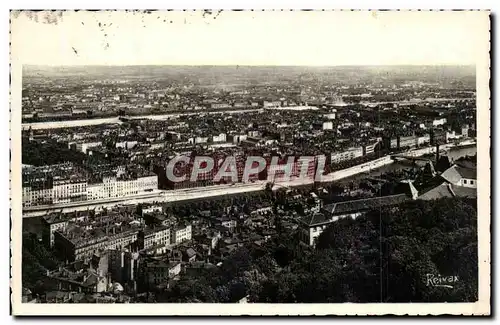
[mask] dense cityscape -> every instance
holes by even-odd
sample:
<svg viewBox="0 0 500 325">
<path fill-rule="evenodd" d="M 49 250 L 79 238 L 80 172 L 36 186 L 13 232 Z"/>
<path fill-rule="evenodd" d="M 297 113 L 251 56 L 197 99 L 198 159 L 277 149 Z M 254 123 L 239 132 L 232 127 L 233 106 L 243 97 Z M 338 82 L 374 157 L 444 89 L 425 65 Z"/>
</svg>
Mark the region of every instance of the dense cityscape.
<svg viewBox="0 0 500 325">
<path fill-rule="evenodd" d="M 258 67 L 244 66 L 127 66 L 57 67 L 25 66 L 23 70 L 22 110 L 22 186 L 23 232 L 22 273 L 23 303 L 135 303 L 146 302 L 299 303 L 352 302 L 470 302 L 478 300 L 477 227 L 476 88 L 475 66 L 444 66 Z M 228 157 L 234 157 L 235 177 L 218 177 Z M 262 157 L 266 166 L 248 175 L 248 157 Z M 457 278 L 450 290 L 434 284 L 440 275 Z M 214 167 L 210 168 L 196 157 L 209 157 Z M 167 175 L 186 176 L 182 181 L 173 181 Z M 178 157 L 189 157 L 180 163 Z"/>
</svg>

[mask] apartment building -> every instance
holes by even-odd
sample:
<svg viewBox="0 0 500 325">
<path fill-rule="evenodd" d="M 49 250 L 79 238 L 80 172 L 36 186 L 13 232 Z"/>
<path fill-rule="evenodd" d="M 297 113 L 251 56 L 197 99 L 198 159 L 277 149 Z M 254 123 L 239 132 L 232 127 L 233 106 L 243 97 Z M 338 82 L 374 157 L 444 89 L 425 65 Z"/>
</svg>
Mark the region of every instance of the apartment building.
<svg viewBox="0 0 500 325">
<path fill-rule="evenodd" d="M 331 162 L 334 163 L 339 163 L 343 161 L 346 161 L 354 159 L 363 156 L 363 147 L 357 147 L 353 148 L 350 148 L 346 150 L 345 151 L 332 153 L 331 158 Z"/>
<path fill-rule="evenodd" d="M 149 228 L 140 231 L 138 235 L 138 240 L 140 249 L 147 249 L 151 248 L 155 246 L 166 246 L 171 244 L 171 228 L 164 226 L 160 226 L 162 227 Z"/>
<path fill-rule="evenodd" d="M 23 177 L 22 202 L 23 208 L 35 206 L 54 204 L 65 204 L 90 200 L 98 200 L 131 196 L 143 194 L 158 189 L 158 178 L 155 174 L 144 171 L 133 175 L 129 175 L 124 172 L 116 173 L 111 171 L 105 176 L 101 178 L 92 176 L 88 177 L 93 174 L 68 164 L 63 165 L 51 166 L 46 166 L 23 170 Z"/>
<path fill-rule="evenodd" d="M 182 242 L 191 240 L 192 236 L 192 226 L 190 225 L 179 225 L 176 227 L 172 228 L 171 243 L 173 244 L 177 244 L 182 243 Z"/>
</svg>

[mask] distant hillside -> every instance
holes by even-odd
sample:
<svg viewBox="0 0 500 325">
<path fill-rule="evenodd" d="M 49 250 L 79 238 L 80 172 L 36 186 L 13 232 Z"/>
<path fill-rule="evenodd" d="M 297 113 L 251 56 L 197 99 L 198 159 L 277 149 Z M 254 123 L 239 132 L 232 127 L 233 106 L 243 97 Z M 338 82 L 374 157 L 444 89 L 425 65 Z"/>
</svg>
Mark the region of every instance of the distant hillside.
<svg viewBox="0 0 500 325">
<path fill-rule="evenodd" d="M 467 87 L 475 88 L 475 67 L 471 66 L 349 66 L 327 67 L 279 66 L 144 66 L 70 66 L 59 67 L 37 66 L 25 66 L 22 72 L 26 82 L 49 78 L 60 79 L 125 79 L 134 80 L 141 79 L 162 81 L 171 79 L 180 80 L 202 85 L 211 85 L 219 83 L 258 82 L 278 83 L 288 81 L 309 81 L 320 80 L 334 83 L 351 84 L 362 82 L 402 83 L 410 81 L 417 81 L 447 85 L 453 83 L 459 83 Z"/>
</svg>

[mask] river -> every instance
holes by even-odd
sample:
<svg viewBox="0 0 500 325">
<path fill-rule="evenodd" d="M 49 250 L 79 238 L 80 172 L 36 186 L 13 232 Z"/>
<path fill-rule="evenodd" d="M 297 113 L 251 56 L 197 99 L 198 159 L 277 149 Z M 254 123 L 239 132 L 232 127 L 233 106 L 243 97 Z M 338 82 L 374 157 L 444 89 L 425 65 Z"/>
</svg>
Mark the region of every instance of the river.
<svg viewBox="0 0 500 325">
<path fill-rule="evenodd" d="M 34 130 L 41 129 L 67 128 L 85 126 L 108 124 L 114 124 L 121 123 L 118 117 L 110 117 L 106 118 L 84 119 L 79 120 L 57 121 L 34 122 L 28 123 L 22 123 L 22 130 L 27 130 L 30 128 Z M 222 113 L 227 114 L 237 114 L 251 112 L 263 112 L 265 108 L 254 108 L 252 109 L 235 109 L 215 111 L 190 111 L 167 114 L 155 115 L 125 116 L 130 119 L 141 119 L 164 120 L 173 117 L 177 117 L 185 115 L 210 114 L 218 114 Z M 371 106 L 391 103 L 404 105 L 407 104 L 416 104 L 426 102 L 454 101 L 463 100 L 471 100 L 475 98 L 428 98 L 426 99 L 415 99 L 407 101 L 368 102 L 361 102 L 360 104 L 367 106 Z M 270 108 L 268 109 L 289 110 L 299 110 L 319 109 L 316 107 L 297 106 L 293 107 L 282 107 Z M 338 106 L 346 106 L 351 105 L 344 103 Z"/>
<path fill-rule="evenodd" d="M 29 123 L 22 123 L 22 130 L 29 130 L 30 128 L 34 130 L 54 129 L 61 128 L 69 128 L 87 126 L 92 126 L 108 124 L 117 124 L 122 123 L 119 117 L 111 117 L 107 118 L 82 119 L 78 120 L 56 121 L 35 122 Z M 166 120 L 170 118 L 177 118 L 181 116 L 185 116 L 207 114 L 239 114 L 251 112 L 263 112 L 263 109 L 255 108 L 256 109 L 251 109 L 211 111 L 199 111 L 180 113 L 176 113 L 156 115 L 150 115 L 126 116 L 124 117 L 130 120 L 146 119 L 153 120 Z"/>
</svg>

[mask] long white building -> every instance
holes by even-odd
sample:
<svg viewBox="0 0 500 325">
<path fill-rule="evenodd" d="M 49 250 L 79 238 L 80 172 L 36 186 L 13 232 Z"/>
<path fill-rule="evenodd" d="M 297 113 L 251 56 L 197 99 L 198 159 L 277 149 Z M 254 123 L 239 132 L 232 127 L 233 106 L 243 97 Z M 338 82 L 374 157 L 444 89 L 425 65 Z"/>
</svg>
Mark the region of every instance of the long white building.
<svg viewBox="0 0 500 325">
<path fill-rule="evenodd" d="M 156 175 L 146 176 L 133 179 L 121 179 L 114 176 L 112 177 L 104 177 L 102 182 L 88 184 L 87 189 L 87 200 L 98 200 L 110 198 L 115 198 L 138 195 L 158 189 L 158 179 Z"/>
<path fill-rule="evenodd" d="M 81 174 L 77 174 L 75 170 L 71 169 L 66 170 L 56 175 L 59 169 L 49 170 L 45 172 L 35 171 L 36 176 L 26 173 L 23 181 L 22 202 L 24 208 L 35 206 L 87 201 L 134 196 L 154 191 L 158 189 L 158 177 L 153 174 L 147 174 L 136 177 L 112 176 L 103 177 L 102 180 L 94 181 L 90 181 Z"/>
</svg>

